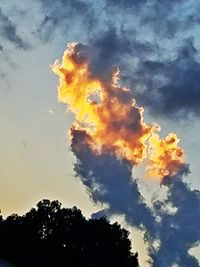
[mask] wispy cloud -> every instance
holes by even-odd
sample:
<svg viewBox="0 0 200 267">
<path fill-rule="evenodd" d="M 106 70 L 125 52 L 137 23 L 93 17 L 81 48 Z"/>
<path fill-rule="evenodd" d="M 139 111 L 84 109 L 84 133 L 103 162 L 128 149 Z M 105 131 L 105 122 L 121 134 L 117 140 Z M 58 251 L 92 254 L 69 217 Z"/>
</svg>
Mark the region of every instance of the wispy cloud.
<svg viewBox="0 0 200 267">
<path fill-rule="evenodd" d="M 31 47 L 30 46 L 26 41 L 24 41 L 17 32 L 17 25 L 13 22 L 11 20 L 8 16 L 4 14 L 1 8 L 0 9 L 0 35 L 2 39 L 6 39 L 5 40 L 10 42 L 11 43 L 17 48 L 25 50 Z"/>
</svg>

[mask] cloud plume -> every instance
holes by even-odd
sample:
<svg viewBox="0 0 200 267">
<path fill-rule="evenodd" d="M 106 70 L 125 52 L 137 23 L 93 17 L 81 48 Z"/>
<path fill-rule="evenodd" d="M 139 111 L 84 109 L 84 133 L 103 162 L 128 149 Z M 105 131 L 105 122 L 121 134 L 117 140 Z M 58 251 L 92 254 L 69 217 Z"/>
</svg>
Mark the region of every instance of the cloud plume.
<svg viewBox="0 0 200 267">
<path fill-rule="evenodd" d="M 127 88 L 120 85 L 119 69 L 115 69 L 108 80 L 94 74 L 92 71 L 94 55 L 89 46 L 78 43 L 71 43 L 64 53 L 61 65 L 56 61 L 52 67 L 54 72 L 60 77 L 58 89 L 58 98 L 61 102 L 65 103 L 75 116 L 75 120 L 69 132 L 69 136 L 71 140 L 71 149 L 77 159 L 73 169 L 86 187 L 91 198 L 96 203 L 102 203 L 106 205 L 105 209 L 99 212 L 96 216 L 103 215 L 110 216 L 118 214 L 125 216 L 126 221 L 133 226 L 146 232 L 146 238 L 150 255 L 152 259 L 152 266 L 156 267 L 160 266 L 168 267 L 174 264 L 183 267 L 189 266 L 194 267 L 198 266 L 196 259 L 188 253 L 189 249 L 200 241 L 200 232 L 198 228 L 200 215 L 200 191 L 192 191 L 187 184 L 183 181 L 183 177 L 189 173 L 189 168 L 185 161 L 185 155 L 183 150 L 179 145 L 179 139 L 173 132 L 163 139 L 159 137 L 160 128 L 156 123 L 148 124 L 144 121 L 143 113 L 144 109 L 138 106 L 132 92 Z M 158 199 L 152 203 L 153 207 L 148 207 L 139 190 L 137 181 L 132 174 L 135 165 L 139 165 L 142 161 L 147 164 L 147 177 L 160 179 L 161 185 L 168 188 L 168 194 L 164 201 Z M 156 240 L 160 245 L 156 249 L 153 245 Z M 192 213 L 191 207 L 196 207 Z"/>
<path fill-rule="evenodd" d="M 70 110 L 74 113 L 76 120 L 72 126 L 76 129 L 84 129 L 89 137 L 88 142 L 96 153 L 106 152 L 113 153 L 120 158 L 128 160 L 133 164 L 138 164 L 147 158 L 147 175 L 159 178 L 168 175 L 175 176 L 184 163 L 184 151 L 179 146 L 179 140 L 175 133 L 171 133 L 164 139 L 160 139 L 158 133 L 161 129 L 156 123 L 149 124 L 145 123 L 143 116 L 144 109 L 138 106 L 131 92 L 128 88 L 123 87 L 119 85 L 120 73 L 118 69 L 113 72 L 110 78 L 105 81 L 101 78 L 91 76 L 92 57 L 90 58 L 89 50 L 86 46 L 76 43 L 70 43 L 64 54 L 62 63 L 55 62 L 52 68 L 56 74 L 60 76 L 60 84 L 58 90 L 58 99 L 63 102 L 69 105 Z"/>
</svg>

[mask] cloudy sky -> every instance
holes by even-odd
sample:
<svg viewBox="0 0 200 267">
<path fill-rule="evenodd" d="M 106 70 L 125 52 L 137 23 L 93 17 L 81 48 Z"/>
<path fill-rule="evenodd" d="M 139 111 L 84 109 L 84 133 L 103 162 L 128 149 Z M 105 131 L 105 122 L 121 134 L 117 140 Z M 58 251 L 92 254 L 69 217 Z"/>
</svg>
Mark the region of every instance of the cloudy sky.
<svg viewBox="0 0 200 267">
<path fill-rule="evenodd" d="M 70 149 L 67 132 L 73 120 L 73 116 L 67 111 L 65 106 L 57 101 L 57 88 L 58 79 L 51 70 L 50 65 L 58 58 L 60 59 L 68 43 L 74 41 L 88 45 L 94 53 L 93 72 L 103 77 L 109 76 L 111 69 L 119 67 L 121 71 L 121 82 L 133 92 L 138 104 L 145 108 L 145 120 L 149 122 L 157 121 L 162 129 L 163 138 L 168 132 L 176 132 L 181 140 L 181 145 L 186 153 L 191 172 L 185 179 L 192 189 L 200 189 L 199 169 L 200 163 L 199 152 L 200 148 L 199 137 L 200 125 L 199 121 L 200 109 L 200 7 L 197 0 L 140 0 L 106 0 L 102 1 L 82 0 L 33 0 L 29 1 L 1 0 L 0 5 L 0 55 L 1 59 L 0 72 L 0 163 L 0 207 L 4 216 L 14 212 L 23 213 L 42 198 L 58 199 L 67 206 L 77 205 L 87 216 L 101 208 L 94 205 L 81 181 L 74 174 L 73 165 L 75 158 Z M 142 193 L 148 202 L 155 192 L 159 194 L 159 181 L 145 181 L 140 170 L 136 170 Z M 136 250 L 144 251 L 144 245 L 140 240 L 140 236 L 137 231 L 136 235 Z M 149 266 L 144 260 L 141 267 Z"/>
</svg>

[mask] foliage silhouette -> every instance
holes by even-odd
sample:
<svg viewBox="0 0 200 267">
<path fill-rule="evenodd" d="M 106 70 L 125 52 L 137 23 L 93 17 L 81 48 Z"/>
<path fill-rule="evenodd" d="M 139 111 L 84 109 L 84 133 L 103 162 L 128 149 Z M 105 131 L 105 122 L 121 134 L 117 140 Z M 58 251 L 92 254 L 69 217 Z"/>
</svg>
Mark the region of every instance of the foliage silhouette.
<svg viewBox="0 0 200 267">
<path fill-rule="evenodd" d="M 128 238 L 128 231 L 122 229 L 118 223 L 111 224 L 104 218 L 87 220 L 82 214 L 80 210 L 75 207 L 71 209 L 63 208 L 60 202 L 56 201 L 42 200 L 37 205 L 36 209 L 33 208 L 23 216 L 19 216 L 14 214 L 4 219 L 0 216 L 0 257 L 12 263 L 17 267 L 62 267 L 66 266 L 79 267 L 109 267 L 113 266 L 118 267 L 138 267 L 137 252 L 134 256 L 131 252 L 131 244 Z"/>
</svg>

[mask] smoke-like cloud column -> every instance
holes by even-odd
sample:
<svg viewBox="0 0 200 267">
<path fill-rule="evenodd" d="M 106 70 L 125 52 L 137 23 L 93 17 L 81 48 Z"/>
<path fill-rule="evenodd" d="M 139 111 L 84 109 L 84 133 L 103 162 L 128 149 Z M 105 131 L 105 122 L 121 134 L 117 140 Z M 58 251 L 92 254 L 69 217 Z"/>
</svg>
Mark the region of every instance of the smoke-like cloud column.
<svg viewBox="0 0 200 267">
<path fill-rule="evenodd" d="M 77 159 L 74 169 L 86 187 L 93 201 L 107 204 L 107 208 L 101 214 L 109 216 L 115 214 L 123 214 L 130 224 L 141 229 L 145 229 L 149 243 L 149 252 L 152 258 L 152 263 L 155 267 L 160 266 L 167 267 L 176 264 L 180 266 L 198 266 L 197 260 L 188 254 L 188 249 L 200 240 L 200 232 L 198 228 L 200 215 L 200 199 L 198 191 L 191 191 L 187 185 L 182 181 L 182 176 L 188 172 L 188 168 L 185 162 L 184 151 L 179 146 L 179 139 L 174 133 L 170 133 L 165 139 L 161 139 L 158 134 L 160 127 L 156 124 L 148 124 L 143 121 L 143 108 L 138 107 L 132 93 L 126 88 L 120 86 L 119 79 L 119 70 L 115 70 L 111 78 L 106 80 L 92 75 L 92 53 L 88 47 L 77 43 L 71 43 L 65 52 L 60 66 L 57 61 L 52 67 L 55 73 L 59 75 L 60 79 L 58 90 L 58 99 L 67 104 L 75 116 L 75 120 L 69 133 L 71 140 L 71 148 Z M 156 201 L 152 210 L 148 208 L 138 189 L 137 181 L 132 178 L 132 168 L 145 160 L 147 164 L 146 176 L 161 179 L 162 186 L 168 186 L 168 198 L 164 202 Z M 152 245 L 154 240 L 160 240 L 159 248 L 154 249 Z M 175 212 L 167 212 L 167 206 L 174 206 Z M 195 207 L 196 211 L 191 214 L 191 205 Z"/>
</svg>

